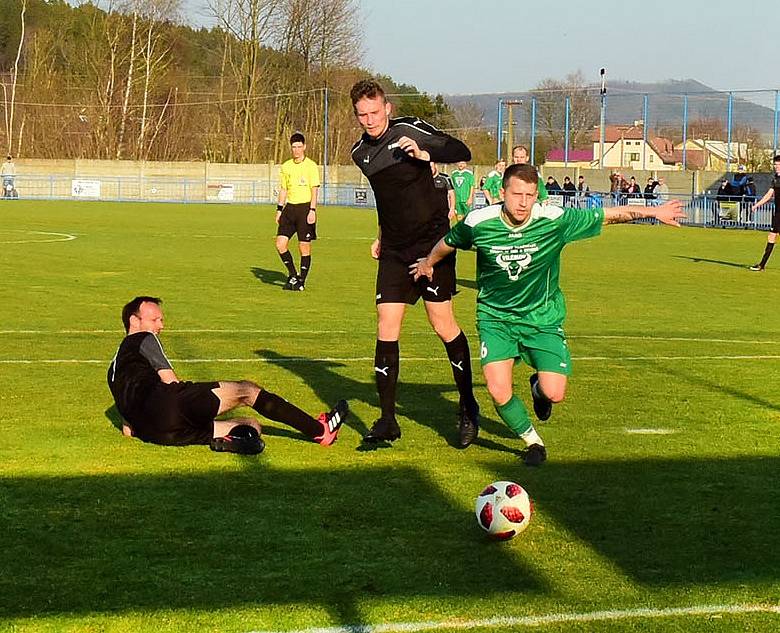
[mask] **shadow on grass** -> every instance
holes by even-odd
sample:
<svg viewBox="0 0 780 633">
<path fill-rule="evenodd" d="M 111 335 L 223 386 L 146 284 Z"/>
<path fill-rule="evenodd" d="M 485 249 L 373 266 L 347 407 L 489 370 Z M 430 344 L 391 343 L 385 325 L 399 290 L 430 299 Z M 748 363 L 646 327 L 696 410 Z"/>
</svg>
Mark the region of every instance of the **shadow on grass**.
<svg viewBox="0 0 780 633">
<path fill-rule="evenodd" d="M 247 460 L 242 471 L 199 474 L 149 475 L 138 474 L 65 477 L 28 477 L 0 478 L 3 511 L 0 523 L 5 542 L 0 555 L 0 618 L 60 613 L 78 614 L 108 612 L 186 609 L 211 610 L 237 605 L 290 604 L 320 606 L 342 624 L 356 624 L 362 620 L 357 604 L 369 597 L 467 596 L 482 597 L 497 592 L 538 593 L 549 590 L 533 571 L 521 564 L 502 547 L 485 539 L 470 510 L 454 507 L 423 473 L 408 467 L 313 471 L 271 471 L 259 460 Z"/>
<path fill-rule="evenodd" d="M 124 419 L 118 410 L 115 404 L 113 404 L 103 413 L 108 420 L 115 428 L 121 432 L 124 424 Z"/>
<path fill-rule="evenodd" d="M 741 268 L 745 269 L 748 268 L 748 264 L 719 260 L 702 258 L 686 256 L 674 255 L 675 258 L 688 260 L 695 263 L 708 263 L 731 267 Z"/>
<path fill-rule="evenodd" d="M 378 398 L 374 382 L 361 382 L 338 373 L 338 369 L 346 365 L 340 361 L 313 361 L 304 357 L 292 358 L 267 349 L 260 349 L 253 352 L 260 357 L 265 358 L 299 376 L 317 395 L 322 401 L 333 404 L 340 398 L 348 399 L 354 411 L 354 403 L 362 402 L 378 408 Z M 434 430 L 452 446 L 456 446 L 457 436 L 457 403 L 444 397 L 449 393 L 457 400 L 457 390 L 454 383 L 410 383 L 400 380 L 397 392 L 397 413 Z M 519 440 L 504 424 L 486 417 L 482 410 L 481 425 L 484 430 L 498 437 L 508 439 L 510 445 L 516 445 Z M 364 436 L 374 420 L 363 420 L 352 413 L 345 424 Z M 366 373 L 369 374 L 372 365 L 366 363 Z M 481 439 L 477 442 L 485 445 L 490 441 Z M 514 452 L 511 446 L 503 449 Z M 492 446 L 500 446 L 492 441 Z M 403 371 L 403 358 L 400 365 Z M 380 412 L 376 409 L 377 418 Z"/>
<path fill-rule="evenodd" d="M 777 582 L 780 577 L 780 493 L 773 483 L 780 468 L 780 457 L 739 457 L 728 459 L 643 460 L 555 464 L 550 460 L 539 470 L 525 470 L 522 482 L 535 502 L 537 511 L 551 515 L 575 535 L 640 583 L 655 586 L 674 584 L 699 586 L 703 584 Z M 497 479 L 517 477 L 517 471 L 502 464 L 495 468 Z"/>
<path fill-rule="evenodd" d="M 284 286 L 287 281 L 287 276 L 282 271 L 265 269 L 260 267 L 251 267 L 250 270 L 254 277 L 263 283 L 275 286 Z"/>
</svg>

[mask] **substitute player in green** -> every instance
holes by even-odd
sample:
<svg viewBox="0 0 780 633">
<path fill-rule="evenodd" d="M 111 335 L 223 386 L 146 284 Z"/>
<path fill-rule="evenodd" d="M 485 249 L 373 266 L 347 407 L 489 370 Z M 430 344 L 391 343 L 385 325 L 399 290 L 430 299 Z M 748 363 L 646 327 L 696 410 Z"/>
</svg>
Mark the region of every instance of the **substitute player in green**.
<svg viewBox="0 0 780 633">
<path fill-rule="evenodd" d="M 451 172 L 450 177 L 452 181 L 455 194 L 455 211 L 457 220 L 460 221 L 470 212 L 472 207 L 475 182 L 473 171 L 467 168 L 467 162 L 461 161 L 456 164 L 457 168 Z"/>
<path fill-rule="evenodd" d="M 509 167 L 504 174 L 502 192 L 504 203 L 474 211 L 463 221 L 454 226 L 433 248 L 428 256 L 409 267 L 415 279 L 432 276 L 435 264 L 458 248 L 477 250 L 477 321 L 480 337 L 480 357 L 487 386 L 499 416 L 527 445 L 523 460 L 530 466 L 537 466 L 546 460 L 546 447 L 534 428 L 522 400 L 513 394 L 513 365 L 520 358 L 536 370 L 530 379 L 535 414 L 541 421 L 550 418 L 553 404 L 563 401 L 571 366 L 571 359 L 562 325 L 566 315 L 565 301 L 559 285 L 560 253 L 568 242 L 598 236 L 604 224 L 623 223 L 642 218 L 656 218 L 662 223 L 679 226 L 678 219 L 685 217 L 681 203 L 675 200 L 656 207 L 625 207 L 581 210 L 538 204 L 538 172 L 531 164 L 517 164 Z"/>
<path fill-rule="evenodd" d="M 316 217 L 317 197 L 320 184 L 319 169 L 316 163 L 305 155 L 306 148 L 304 135 L 300 133 L 294 133 L 290 139 L 292 157 L 281 165 L 279 192 L 276 219 L 278 226 L 276 241 L 277 251 L 288 272 L 288 280 L 284 286 L 284 290 L 304 291 L 306 279 L 311 267 L 311 241 L 316 240 Z M 300 255 L 300 273 L 296 270 L 293 258 L 288 249 L 289 240 L 297 232 Z"/>
<path fill-rule="evenodd" d="M 500 158 L 495 165 L 495 169 L 488 174 L 483 186 L 482 190 L 485 196 L 488 205 L 496 204 L 502 201 L 501 194 L 502 179 L 506 166 L 506 161 Z"/>
<path fill-rule="evenodd" d="M 512 160 L 513 164 L 529 164 L 529 150 L 523 145 L 516 145 L 512 150 Z M 537 186 L 538 194 L 538 202 L 544 202 L 549 197 L 543 180 L 539 177 Z"/>
</svg>

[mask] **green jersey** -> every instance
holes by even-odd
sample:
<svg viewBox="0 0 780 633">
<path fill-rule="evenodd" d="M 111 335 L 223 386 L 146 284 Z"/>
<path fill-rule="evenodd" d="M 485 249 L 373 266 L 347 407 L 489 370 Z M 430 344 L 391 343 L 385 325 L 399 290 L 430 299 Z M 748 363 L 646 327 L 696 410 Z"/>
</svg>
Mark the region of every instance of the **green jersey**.
<svg viewBox="0 0 780 633">
<path fill-rule="evenodd" d="M 596 236 L 600 233 L 604 218 L 604 211 L 601 207 L 585 210 L 564 208 L 536 203 L 532 209 L 530 217 L 522 226 L 512 226 L 502 216 L 502 205 L 493 205 L 474 211 L 453 227 L 444 238 L 446 244 L 454 248 L 469 249 L 473 247 L 477 250 L 477 316 L 479 320 L 500 320 L 506 322 L 545 326 L 562 324 L 566 314 L 565 301 L 559 285 L 560 255 L 565 245 L 570 242 Z"/>
<path fill-rule="evenodd" d="M 474 175 L 472 171 L 467 169 L 462 170 L 453 170 L 450 175 L 455 192 L 456 202 L 464 203 L 468 201 L 472 189 L 475 183 Z"/>
<path fill-rule="evenodd" d="M 493 200 L 498 200 L 501 198 L 500 194 L 500 190 L 502 187 L 503 176 L 497 171 L 493 170 L 488 175 L 483 186 L 483 190 L 488 192 Z"/>
<path fill-rule="evenodd" d="M 544 182 L 540 177 L 537 184 L 538 192 L 538 201 L 541 202 L 548 198 L 548 193 Z"/>
</svg>

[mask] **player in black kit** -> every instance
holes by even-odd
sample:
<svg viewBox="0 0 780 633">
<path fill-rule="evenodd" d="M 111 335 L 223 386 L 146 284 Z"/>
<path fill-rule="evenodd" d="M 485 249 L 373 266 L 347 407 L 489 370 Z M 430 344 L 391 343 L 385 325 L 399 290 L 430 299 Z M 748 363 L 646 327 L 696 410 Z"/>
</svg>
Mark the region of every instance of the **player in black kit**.
<svg viewBox="0 0 780 633">
<path fill-rule="evenodd" d="M 369 443 L 397 440 L 402 433 L 395 416 L 396 387 L 399 371 L 399 339 L 406 306 L 415 304 L 422 296 L 430 323 L 444 343 L 460 395 L 458 445 L 464 449 L 477 437 L 479 409 L 473 394 L 471 368 L 468 341 L 455 320 L 451 299 L 455 291 L 455 258 L 450 256 L 437 265 L 432 280 L 413 281 L 408 267 L 425 255 L 449 229 L 448 209 L 440 193 L 435 190 L 430 162 L 454 163 L 471 159 L 470 151 L 463 143 L 415 117 L 390 118 L 391 107 L 381 86 L 371 79 L 356 82 L 350 92 L 356 118 L 365 132 L 352 149 L 353 160 L 367 177 L 374 191 L 378 215 L 378 236 L 371 246 L 372 256 L 378 260 L 376 295 L 378 325 L 375 353 L 375 374 L 382 415 L 363 439 Z"/>
<path fill-rule="evenodd" d="M 774 198 L 774 210 L 771 223 L 771 228 L 767 238 L 767 242 L 764 254 L 760 262 L 750 267 L 751 271 L 763 271 L 771 255 L 780 232 L 780 155 L 775 155 L 773 161 L 774 173 L 770 188 L 764 196 L 752 206 L 752 212 L 770 200 Z"/>
<path fill-rule="evenodd" d="M 264 446 L 257 421 L 252 418 L 246 418 L 217 421 L 215 417 L 240 406 L 249 406 L 265 417 L 294 427 L 316 442 L 326 446 L 333 443 L 348 412 L 347 403 L 342 400 L 329 412 L 314 418 L 280 397 L 249 381 L 180 382 L 165 354 L 157 336 L 163 328 L 163 316 L 159 298 L 140 295 L 125 305 L 122 312 L 122 319 L 127 333 L 108 369 L 108 384 L 118 409 L 125 421 L 123 433 L 151 443 L 167 445 L 209 444 L 213 450 L 242 453 L 260 453 Z"/>
</svg>

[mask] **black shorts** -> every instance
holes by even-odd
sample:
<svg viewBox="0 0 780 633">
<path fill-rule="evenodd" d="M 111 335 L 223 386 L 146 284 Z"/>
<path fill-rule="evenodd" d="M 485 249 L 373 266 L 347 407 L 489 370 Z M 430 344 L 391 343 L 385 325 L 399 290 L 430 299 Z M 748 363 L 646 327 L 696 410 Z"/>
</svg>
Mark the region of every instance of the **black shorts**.
<svg viewBox="0 0 780 633">
<path fill-rule="evenodd" d="M 774 233 L 780 233 L 780 210 L 775 210 L 772 215 L 771 232 Z"/>
<path fill-rule="evenodd" d="M 310 202 L 297 204 L 287 204 L 282 211 L 280 218 L 277 232 L 277 236 L 284 236 L 289 239 L 296 233 L 300 242 L 308 242 L 316 240 L 316 222 L 311 224 L 306 221 L 310 210 Z"/>
<path fill-rule="evenodd" d="M 131 422 L 134 436 L 144 441 L 158 444 L 171 445 L 208 444 L 213 437 L 214 420 L 219 412 L 219 398 L 211 391 L 219 386 L 218 382 L 201 383 L 185 382 L 162 384 L 154 389 L 146 400 L 143 411 L 139 418 Z"/>
<path fill-rule="evenodd" d="M 425 301 L 437 303 L 451 300 L 456 290 L 455 252 L 446 257 L 434 267 L 433 281 L 422 276 L 416 283 L 409 273 L 409 266 L 417 260 L 408 261 L 395 257 L 380 257 L 376 283 L 376 303 L 402 303 L 413 305 L 421 298 Z"/>
</svg>

